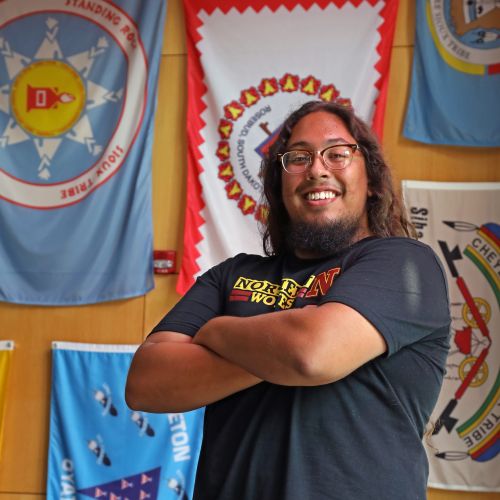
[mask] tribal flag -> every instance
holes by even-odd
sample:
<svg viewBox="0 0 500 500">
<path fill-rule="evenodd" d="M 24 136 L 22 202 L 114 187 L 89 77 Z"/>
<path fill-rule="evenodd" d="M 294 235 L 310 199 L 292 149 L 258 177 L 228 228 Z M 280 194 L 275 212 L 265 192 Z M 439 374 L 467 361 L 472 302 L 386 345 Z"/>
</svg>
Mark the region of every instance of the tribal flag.
<svg viewBox="0 0 500 500">
<path fill-rule="evenodd" d="M 52 356 L 52 380 L 47 495 L 47 500 L 58 500 L 62 498 L 97 498 L 116 499 L 187 500 L 191 499 L 202 434 L 203 408 L 188 413 L 154 414 L 129 410 L 124 400 L 126 376 L 136 345 L 106 345 L 54 342 Z"/>
<path fill-rule="evenodd" d="M 354 107 L 359 115 L 371 123 L 380 137 L 382 131 L 388 78 L 389 62 L 397 10 L 397 0 L 294 0 L 283 2 L 276 0 L 254 0 L 247 2 L 235 0 L 184 0 L 187 30 L 188 58 L 188 186 L 183 260 L 178 286 L 182 294 L 192 283 L 195 276 L 222 260 L 239 252 L 262 253 L 262 247 L 257 224 L 266 217 L 266 207 L 261 204 L 262 181 L 258 174 L 261 160 L 274 140 L 286 116 L 304 102 L 312 100 L 334 101 Z"/>
<path fill-rule="evenodd" d="M 25 304 L 56 305 L 83 304 L 142 295 L 152 288 L 151 149 L 156 88 L 166 5 L 165 0 L 138 2 L 134 0 L 2 0 L 0 10 L 0 235 L 0 300 Z"/>
<path fill-rule="evenodd" d="M 14 347 L 14 342 L 10 340 L 0 341 L 0 458 L 2 453 L 4 421 L 6 402 L 7 383 L 11 359 L 12 351 Z"/>
<path fill-rule="evenodd" d="M 433 247 L 443 262 L 449 285 L 452 321 L 450 348 L 443 387 L 431 421 L 435 426 L 427 447 L 430 464 L 429 486 L 438 488 L 459 489 L 474 491 L 500 491 L 500 348 L 500 220 L 500 183 L 450 183 L 403 181 L 404 198 L 412 220 L 418 230 L 420 239 Z"/>
<path fill-rule="evenodd" d="M 403 134 L 410 139 L 433 144 L 475 146 L 500 146 L 500 101 L 499 97 L 500 81 L 500 5 L 498 0 L 416 0 L 416 33 L 411 91 Z"/>
</svg>

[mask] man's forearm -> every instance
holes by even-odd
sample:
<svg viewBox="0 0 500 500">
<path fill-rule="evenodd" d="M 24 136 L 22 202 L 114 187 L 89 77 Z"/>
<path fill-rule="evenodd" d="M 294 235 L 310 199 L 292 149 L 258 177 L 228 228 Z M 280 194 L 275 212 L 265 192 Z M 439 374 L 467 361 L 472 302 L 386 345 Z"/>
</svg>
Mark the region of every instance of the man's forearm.
<svg viewBox="0 0 500 500">
<path fill-rule="evenodd" d="M 385 352 L 386 348 L 385 340 L 376 328 L 354 309 L 339 303 L 327 303 L 320 306 L 309 306 L 299 309 L 280 311 L 249 317 L 218 317 L 211 320 L 202 327 L 194 338 L 194 343 L 202 345 L 260 378 L 272 383 L 284 385 L 321 385 L 339 380 L 373 358 Z"/>
<path fill-rule="evenodd" d="M 260 382 L 256 377 L 204 347 L 193 343 L 188 336 L 182 341 L 157 341 L 160 337 L 169 338 L 168 334 L 160 332 L 150 337 L 156 337 L 156 341 L 146 341 L 137 352 L 130 367 L 126 390 L 127 404 L 133 409 L 151 412 L 179 412 L 192 410 L 221 399 Z"/>
<path fill-rule="evenodd" d="M 251 317 L 238 317 L 222 316 L 213 319 L 203 326 L 194 338 L 194 343 L 207 347 L 229 361 L 238 365 L 259 377 L 273 383 L 288 385 L 307 385 L 308 373 L 302 354 L 308 342 L 314 339 L 307 339 L 307 332 L 305 326 L 301 327 L 301 317 L 304 313 L 300 310 L 275 312 Z"/>
</svg>

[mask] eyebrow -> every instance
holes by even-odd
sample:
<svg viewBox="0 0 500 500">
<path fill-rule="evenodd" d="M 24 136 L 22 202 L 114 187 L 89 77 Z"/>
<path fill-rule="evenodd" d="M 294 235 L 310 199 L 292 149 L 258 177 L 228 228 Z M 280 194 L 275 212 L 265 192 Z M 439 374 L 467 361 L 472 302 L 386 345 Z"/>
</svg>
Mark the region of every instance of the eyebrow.
<svg viewBox="0 0 500 500">
<path fill-rule="evenodd" d="M 328 139 L 325 144 L 327 144 L 325 146 L 320 149 L 323 149 L 336 144 L 350 144 L 351 142 L 341 137 L 339 138 Z M 311 144 L 306 141 L 298 141 L 287 145 L 288 148 L 295 148 L 314 149 L 311 145 Z"/>
</svg>

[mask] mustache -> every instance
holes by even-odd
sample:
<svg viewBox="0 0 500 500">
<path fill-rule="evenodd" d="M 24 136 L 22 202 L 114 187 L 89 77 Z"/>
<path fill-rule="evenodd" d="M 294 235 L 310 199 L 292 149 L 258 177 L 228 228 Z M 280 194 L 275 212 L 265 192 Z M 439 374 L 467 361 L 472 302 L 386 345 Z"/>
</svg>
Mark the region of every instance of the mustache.
<svg viewBox="0 0 500 500">
<path fill-rule="evenodd" d="M 297 190 L 301 193 L 307 192 L 313 190 L 329 190 L 341 193 L 341 195 L 345 193 L 345 188 L 342 183 L 329 180 L 330 181 L 325 181 L 309 180 L 307 179 L 301 182 L 297 188 Z"/>
</svg>

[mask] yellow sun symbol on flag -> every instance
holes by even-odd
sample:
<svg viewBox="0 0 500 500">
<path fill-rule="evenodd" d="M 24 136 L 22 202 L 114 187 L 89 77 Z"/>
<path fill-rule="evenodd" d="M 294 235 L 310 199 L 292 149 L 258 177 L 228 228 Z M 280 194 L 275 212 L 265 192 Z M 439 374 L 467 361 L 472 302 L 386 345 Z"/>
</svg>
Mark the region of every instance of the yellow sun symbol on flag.
<svg viewBox="0 0 500 500">
<path fill-rule="evenodd" d="M 53 137 L 64 133 L 71 129 L 80 116 L 86 102 L 85 86 L 79 74 L 65 62 L 53 60 L 36 62 L 30 65 L 18 74 L 13 83 L 11 91 L 11 110 L 17 121 L 27 132 L 40 137 Z"/>
</svg>

